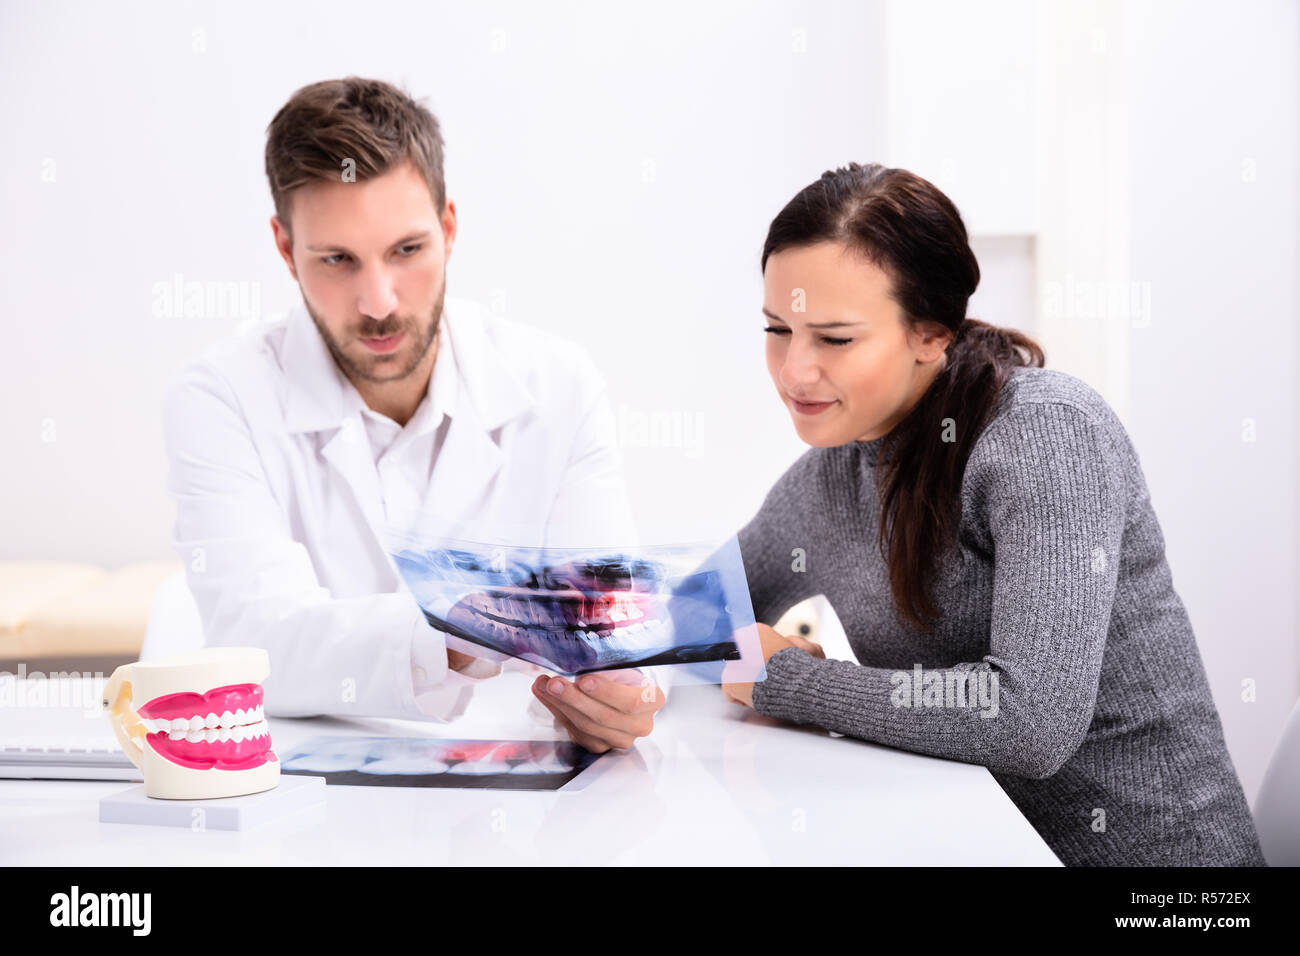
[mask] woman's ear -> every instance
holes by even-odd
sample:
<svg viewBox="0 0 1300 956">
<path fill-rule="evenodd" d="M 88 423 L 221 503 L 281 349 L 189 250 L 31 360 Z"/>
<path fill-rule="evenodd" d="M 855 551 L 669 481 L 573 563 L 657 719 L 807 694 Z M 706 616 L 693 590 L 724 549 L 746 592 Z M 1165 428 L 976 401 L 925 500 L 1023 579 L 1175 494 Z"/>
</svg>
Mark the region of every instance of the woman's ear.
<svg viewBox="0 0 1300 956">
<path fill-rule="evenodd" d="M 917 324 L 915 331 L 917 337 L 916 354 L 920 363 L 943 362 L 949 345 L 955 339 L 955 332 L 940 323 L 932 321 L 925 321 Z"/>
</svg>

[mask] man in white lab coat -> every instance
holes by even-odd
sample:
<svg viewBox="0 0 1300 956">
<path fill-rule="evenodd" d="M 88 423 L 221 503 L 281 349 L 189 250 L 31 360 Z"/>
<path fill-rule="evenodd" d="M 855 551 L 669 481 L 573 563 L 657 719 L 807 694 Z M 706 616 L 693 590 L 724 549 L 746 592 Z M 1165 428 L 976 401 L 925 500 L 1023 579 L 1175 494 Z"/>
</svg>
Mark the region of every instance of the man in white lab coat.
<svg viewBox="0 0 1300 956">
<path fill-rule="evenodd" d="M 300 287 L 304 306 L 240 339 L 218 345 L 180 371 L 167 390 L 164 415 L 170 491 L 178 503 L 173 542 L 184 560 L 209 645 L 264 646 L 272 658 L 265 688 L 267 713 L 284 716 L 336 714 L 451 720 L 463 713 L 475 682 L 499 672 L 501 656 L 431 629 L 384 547 L 386 531 L 412 523 L 458 537 L 549 547 L 631 546 L 636 542 L 603 377 L 580 346 L 446 296 L 446 268 L 457 234 L 456 208 L 442 187 L 442 139 L 432 114 L 386 83 L 350 78 L 305 86 L 277 115 L 268 131 L 267 170 L 277 211 L 271 222 L 277 249 Z M 594 752 L 628 747 L 651 730 L 667 686 L 663 668 L 589 674 L 574 682 L 535 669 L 533 693 L 574 741 Z"/>
</svg>

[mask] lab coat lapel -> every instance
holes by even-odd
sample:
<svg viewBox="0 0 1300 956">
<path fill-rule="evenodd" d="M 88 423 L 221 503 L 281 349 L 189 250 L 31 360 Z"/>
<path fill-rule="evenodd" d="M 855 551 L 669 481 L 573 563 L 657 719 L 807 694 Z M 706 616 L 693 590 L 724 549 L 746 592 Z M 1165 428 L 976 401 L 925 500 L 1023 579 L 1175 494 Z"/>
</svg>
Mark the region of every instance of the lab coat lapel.
<svg viewBox="0 0 1300 956">
<path fill-rule="evenodd" d="M 423 505 L 422 516 L 438 515 L 448 523 L 439 533 L 470 538 L 483 534 L 493 483 L 507 455 L 501 444 L 503 425 L 525 414 L 534 403 L 533 396 L 518 378 L 489 335 L 483 310 L 472 302 L 450 299 L 445 302 L 443 332 L 449 335 L 456 368 L 457 390 L 447 434 L 437 459 Z"/>
<path fill-rule="evenodd" d="M 341 426 L 323 447 L 321 453 L 335 471 L 347 484 L 371 527 L 380 533 L 386 528 L 386 519 L 382 505 L 382 493 L 368 438 L 358 410 L 343 421 Z"/>
<path fill-rule="evenodd" d="M 504 460 L 504 453 L 481 423 L 474 408 L 461 406 L 450 422 L 443 446 L 433 467 L 432 477 L 426 492 L 422 512 L 424 516 L 437 515 L 449 524 L 438 533 L 466 536 L 486 504 L 492 484 Z"/>
<path fill-rule="evenodd" d="M 406 531 L 438 529 L 436 533 L 472 537 L 480 529 L 494 480 L 506 456 L 500 443 L 502 426 L 529 411 L 535 400 L 492 340 L 486 327 L 489 318 L 475 303 L 449 298 L 444 301 L 443 333 L 450 337 L 456 369 L 457 386 L 448 431 L 432 471 L 419 516 L 408 516 L 420 526 Z M 382 492 L 359 408 L 348 407 L 346 381 L 304 308 L 297 308 L 288 324 L 284 349 L 284 370 L 288 380 L 286 423 L 291 432 L 336 429 L 322 447 L 321 454 L 349 488 L 371 527 L 382 535 L 389 524 L 382 505 Z"/>
<path fill-rule="evenodd" d="M 346 399 L 346 380 L 305 309 L 299 306 L 292 311 L 287 325 L 282 361 L 287 383 L 285 419 L 289 432 L 325 432 L 320 454 L 349 488 L 357 505 L 372 528 L 381 529 L 385 526 L 381 491 L 367 435 L 358 407 L 350 407 Z"/>
</svg>

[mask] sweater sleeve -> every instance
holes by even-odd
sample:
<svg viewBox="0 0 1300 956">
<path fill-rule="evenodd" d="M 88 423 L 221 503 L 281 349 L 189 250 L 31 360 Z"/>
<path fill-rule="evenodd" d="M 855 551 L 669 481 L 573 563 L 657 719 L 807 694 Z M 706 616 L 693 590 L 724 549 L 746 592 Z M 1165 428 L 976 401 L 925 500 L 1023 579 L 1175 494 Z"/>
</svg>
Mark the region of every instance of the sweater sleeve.
<svg viewBox="0 0 1300 956">
<path fill-rule="evenodd" d="M 978 439 L 964 477 L 994 546 L 994 589 L 987 652 L 982 659 L 934 669 L 889 670 L 843 661 L 815 659 L 798 648 L 785 648 L 767 660 L 767 680 L 754 686 L 754 710 L 767 716 L 818 726 L 843 734 L 907 750 L 984 765 L 995 771 L 1037 779 L 1053 775 L 1081 745 L 1092 719 L 1116 585 L 1126 509 L 1123 463 L 1110 434 L 1080 409 L 1064 403 L 1026 403 L 997 418 Z"/>
<path fill-rule="evenodd" d="M 804 456 L 794 463 L 769 491 L 756 515 L 738 532 L 737 538 L 756 622 L 772 626 L 792 606 L 819 593 L 814 574 L 808 572 L 809 535 L 800 505 L 811 497 L 808 482 L 814 480 L 810 457 Z"/>
</svg>

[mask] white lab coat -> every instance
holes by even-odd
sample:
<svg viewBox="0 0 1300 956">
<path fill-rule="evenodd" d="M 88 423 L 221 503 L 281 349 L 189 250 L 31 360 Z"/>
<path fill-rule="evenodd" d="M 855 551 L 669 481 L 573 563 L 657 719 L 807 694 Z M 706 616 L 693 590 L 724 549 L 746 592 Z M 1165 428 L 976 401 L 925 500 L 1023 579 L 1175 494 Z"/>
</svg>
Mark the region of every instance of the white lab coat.
<svg viewBox="0 0 1300 956">
<path fill-rule="evenodd" d="M 178 505 L 172 542 L 187 565 L 187 582 L 199 609 L 207 645 L 261 646 L 271 654 L 271 672 L 264 685 L 266 712 L 280 716 L 336 714 L 448 720 L 462 713 L 474 681 L 447 669 L 443 635 L 431 629 L 385 548 L 390 521 L 410 522 L 410 514 L 388 514 L 356 398 L 304 308 L 298 305 L 284 318 L 212 349 L 183 368 L 168 386 L 164 414 L 169 490 Z M 637 537 L 624 486 L 614 424 L 602 376 L 580 345 L 495 315 L 475 303 L 447 298 L 442 318 L 455 363 L 454 410 L 426 486 L 413 494 L 422 527 L 470 539 L 508 541 L 527 546 L 634 547 Z M 412 679 L 412 646 L 435 662 L 427 679 L 439 689 L 416 700 Z M 666 690 L 664 668 L 646 668 Z M 423 436 L 432 457 L 434 421 Z M 451 638 L 453 647 L 494 656 Z"/>
</svg>

